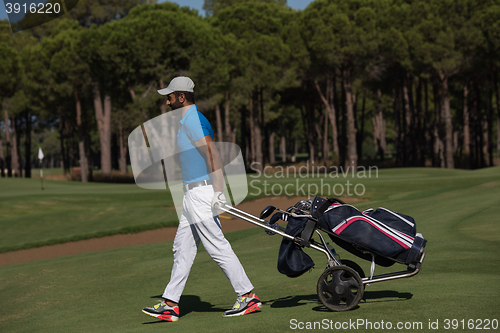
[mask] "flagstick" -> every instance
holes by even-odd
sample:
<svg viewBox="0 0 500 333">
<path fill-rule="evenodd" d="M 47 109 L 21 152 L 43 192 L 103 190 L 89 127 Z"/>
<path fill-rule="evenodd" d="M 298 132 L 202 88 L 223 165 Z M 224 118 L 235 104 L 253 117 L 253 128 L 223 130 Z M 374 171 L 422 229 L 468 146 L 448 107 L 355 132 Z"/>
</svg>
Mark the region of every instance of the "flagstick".
<svg viewBox="0 0 500 333">
<path fill-rule="evenodd" d="M 40 161 L 40 170 L 41 186 L 41 190 L 44 190 L 43 185 L 43 160 L 44 156 L 41 147 L 39 147 L 38 157 Z"/>
<path fill-rule="evenodd" d="M 42 165 L 40 169 L 41 185 L 41 190 L 44 190 L 43 185 L 43 168 Z"/>
</svg>

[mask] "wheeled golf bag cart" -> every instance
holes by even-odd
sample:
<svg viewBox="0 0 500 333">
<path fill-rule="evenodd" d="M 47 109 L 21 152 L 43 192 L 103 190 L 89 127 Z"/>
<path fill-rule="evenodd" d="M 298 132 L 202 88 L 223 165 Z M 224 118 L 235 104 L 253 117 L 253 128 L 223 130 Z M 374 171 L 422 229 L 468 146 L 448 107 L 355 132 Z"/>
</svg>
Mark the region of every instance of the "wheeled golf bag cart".
<svg viewBox="0 0 500 333">
<path fill-rule="evenodd" d="M 415 276 L 419 272 L 426 253 L 425 249 L 426 241 L 421 234 L 417 234 L 415 221 L 410 217 L 382 208 L 366 210 L 362 212 L 338 199 L 316 197 L 312 200 L 302 200 L 285 210 L 270 206 L 266 207 L 258 217 L 227 205 L 219 208 L 224 212 L 264 228 L 268 234 L 278 234 L 283 236 L 278 259 L 278 271 L 290 277 L 297 277 L 314 267 L 314 261 L 303 251 L 304 247 L 312 248 L 325 254 L 328 262 L 327 267 L 318 280 L 317 289 L 318 297 L 327 308 L 334 311 L 345 311 L 355 308 L 363 296 L 364 286 L 368 284 Z M 335 244 L 358 257 L 372 262 L 370 276 L 366 277 L 359 265 L 349 260 L 340 260 L 334 249 L 326 242 L 320 231 L 327 233 Z M 406 270 L 373 276 L 375 264 L 386 267 L 397 263 L 406 265 Z M 276 224 L 279 219 L 287 222 L 286 229 Z M 270 221 L 264 220 L 277 210 Z M 314 240 L 312 236 L 318 236 L 319 242 Z"/>
</svg>

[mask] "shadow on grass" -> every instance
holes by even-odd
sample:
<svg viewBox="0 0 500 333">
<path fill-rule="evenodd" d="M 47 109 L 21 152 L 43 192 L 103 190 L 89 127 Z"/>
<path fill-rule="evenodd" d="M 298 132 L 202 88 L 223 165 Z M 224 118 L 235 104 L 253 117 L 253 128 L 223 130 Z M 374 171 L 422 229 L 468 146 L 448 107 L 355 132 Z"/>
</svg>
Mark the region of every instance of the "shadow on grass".
<svg viewBox="0 0 500 333">
<path fill-rule="evenodd" d="M 368 303 L 379 302 L 405 301 L 411 299 L 413 295 L 412 293 L 401 293 L 396 291 L 388 290 L 382 291 L 364 291 L 362 302 Z"/>
<path fill-rule="evenodd" d="M 312 294 L 310 295 L 289 296 L 273 300 L 262 302 L 264 304 L 270 304 L 270 308 L 286 308 L 300 306 L 308 304 L 316 304 L 318 305 L 312 308 L 313 311 L 324 312 L 332 312 L 323 305 L 319 299 L 317 294 Z M 359 307 L 357 306 L 353 310 Z"/>
<path fill-rule="evenodd" d="M 305 295 L 289 296 L 262 302 L 263 304 L 270 305 L 271 308 L 286 308 L 299 306 L 314 303 L 319 305 L 311 309 L 314 311 L 327 312 L 331 311 L 323 305 L 319 299 L 317 294 L 312 294 L 310 295 Z M 405 301 L 412 298 L 413 294 L 409 293 L 402 293 L 395 291 L 385 290 L 383 291 L 365 291 L 361 303 L 387 302 L 400 301 Z M 359 306 L 357 306 L 351 310 L 356 310 Z"/>
<path fill-rule="evenodd" d="M 312 303 L 319 303 L 318 294 L 312 294 L 310 295 L 288 296 L 276 299 L 266 301 L 262 301 L 263 304 L 268 305 L 272 308 L 286 308 L 300 306 Z"/>
<path fill-rule="evenodd" d="M 318 294 L 311 294 L 309 295 L 305 295 L 287 296 L 275 299 L 264 301 L 262 301 L 263 305 L 268 305 L 272 308 L 287 308 L 301 306 L 313 303 L 318 305 L 312 308 L 313 311 L 324 312 L 332 312 L 322 304 L 318 298 Z M 223 309 L 215 307 L 208 302 L 201 301 L 200 296 L 190 295 L 182 295 L 179 305 L 181 309 L 181 316 L 184 316 L 192 312 L 223 312 L 228 309 Z M 390 290 L 386 290 L 382 291 L 365 291 L 361 303 L 388 302 L 410 300 L 414 294 L 408 293 L 402 293 Z M 145 322 L 142 324 L 153 324 L 165 322 L 166 321 L 160 320 L 159 321 Z M 151 297 L 159 300 L 163 299 L 161 295 Z M 360 307 L 358 305 L 350 311 L 355 310 Z"/>
<path fill-rule="evenodd" d="M 192 312 L 219 312 L 221 313 L 228 309 L 223 309 L 215 307 L 208 302 L 201 301 L 200 296 L 190 295 L 182 295 L 179 303 L 180 313 L 181 317 L 186 315 Z M 161 320 L 150 322 L 145 322 L 142 324 L 150 324 L 165 323 L 165 321 Z M 159 300 L 163 300 L 162 295 L 151 296 L 151 297 Z"/>
</svg>

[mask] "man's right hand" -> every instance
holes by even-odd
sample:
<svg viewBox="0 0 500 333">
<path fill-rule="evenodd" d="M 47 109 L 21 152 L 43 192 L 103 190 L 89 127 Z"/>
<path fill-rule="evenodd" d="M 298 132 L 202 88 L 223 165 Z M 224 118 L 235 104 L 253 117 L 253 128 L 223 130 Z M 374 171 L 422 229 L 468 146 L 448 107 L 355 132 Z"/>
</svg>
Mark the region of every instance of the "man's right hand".
<svg viewBox="0 0 500 333">
<path fill-rule="evenodd" d="M 224 193 L 219 191 L 215 191 L 217 192 L 214 192 L 214 197 L 213 197 L 211 206 L 213 212 L 218 214 L 224 212 L 218 208 L 220 207 L 224 207 L 226 204 L 226 199 Z"/>
</svg>

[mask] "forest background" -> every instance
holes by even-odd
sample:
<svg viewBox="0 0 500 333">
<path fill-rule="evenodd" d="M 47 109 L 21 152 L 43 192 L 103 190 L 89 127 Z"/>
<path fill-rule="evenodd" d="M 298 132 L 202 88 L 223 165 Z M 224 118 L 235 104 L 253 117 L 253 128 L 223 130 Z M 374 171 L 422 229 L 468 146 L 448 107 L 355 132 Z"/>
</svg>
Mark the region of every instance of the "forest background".
<svg viewBox="0 0 500 333">
<path fill-rule="evenodd" d="M 329 166 L 429 166 L 447 168 L 481 168 L 498 164 L 500 147 L 500 93 L 498 84 L 500 63 L 500 0 L 316 0 L 303 10 L 295 10 L 287 6 L 286 0 L 204 0 L 205 17 L 192 9 L 168 2 L 125 0 L 80 0 L 77 6 L 63 17 L 22 32 L 13 33 L 7 20 L 0 21 L 0 168 L 2 177 L 32 177 L 32 168 L 39 167 L 38 146 L 44 151 L 43 167 L 60 168 L 68 175 L 78 169 L 77 180 L 85 181 L 113 179 L 113 174 L 130 171 L 127 141 L 130 132 L 148 120 L 169 111 L 163 97 L 156 92 L 177 75 L 189 75 L 196 84 L 196 103 L 214 127 L 216 140 L 239 144 L 249 170 L 262 169 L 266 165 L 286 165 L 303 161 Z"/>
</svg>

